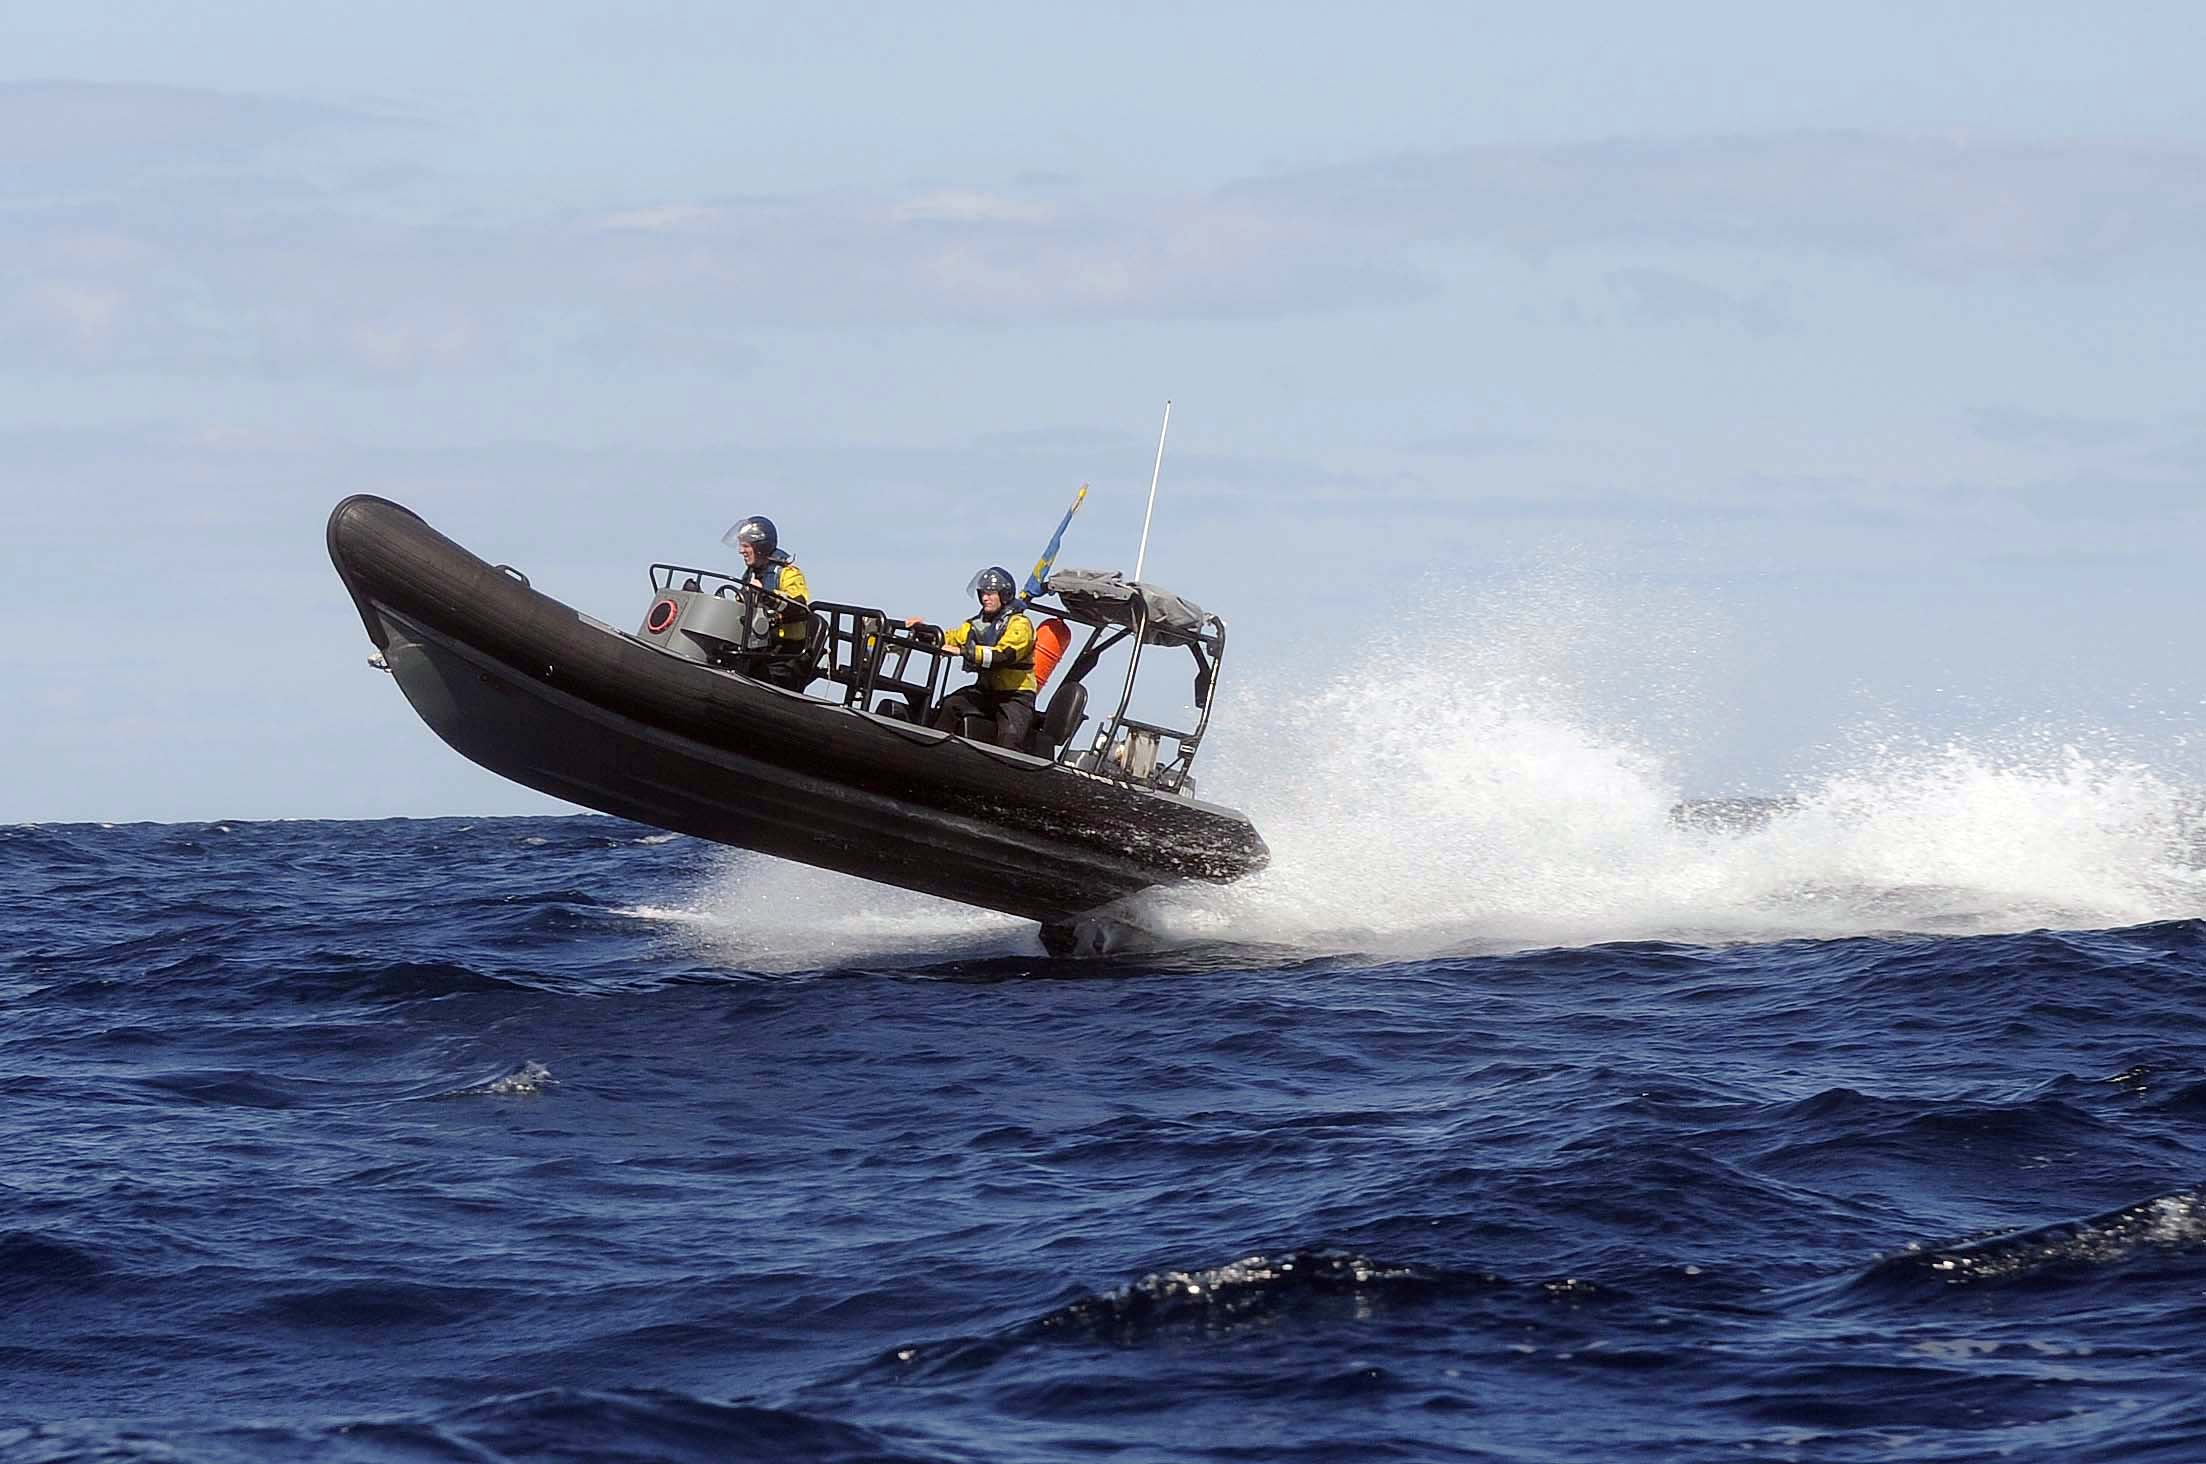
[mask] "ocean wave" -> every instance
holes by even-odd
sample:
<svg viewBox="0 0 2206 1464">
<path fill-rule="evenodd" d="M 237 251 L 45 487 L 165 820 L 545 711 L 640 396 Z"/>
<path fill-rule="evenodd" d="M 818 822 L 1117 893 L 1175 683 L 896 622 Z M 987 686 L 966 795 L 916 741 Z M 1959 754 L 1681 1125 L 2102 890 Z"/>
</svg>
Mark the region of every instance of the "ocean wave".
<svg viewBox="0 0 2206 1464">
<path fill-rule="evenodd" d="M 511 1303 L 510 1293 L 502 1288 L 485 1288 L 390 1279 L 361 1279 L 286 1291 L 262 1300 L 232 1317 L 238 1326 L 257 1329 L 264 1326 L 331 1332 L 359 1331 L 373 1333 L 406 1328 L 429 1329 L 461 1325 Z"/>
<path fill-rule="evenodd" d="M 2191 1271 L 2206 1270 L 2206 1183 L 2077 1219 L 1940 1243 L 1918 1244 L 1878 1260 L 1848 1283 L 1852 1291 L 1887 1298 L 1904 1294 L 1935 1295 L 1951 1289 L 2098 1282 L 2111 1270 L 2138 1263 L 2184 1262 Z"/>
<path fill-rule="evenodd" d="M 1027 926 L 851 889 L 688 841 L 640 846 L 640 829 L 530 822 L 188 829 L 217 853 L 168 858 L 156 830 L 74 831 L 92 866 L 8 859 L 37 894 L 0 915 L 8 961 L 0 1035 L 0 1371 L 13 1381 L 0 1459 L 898 1458 L 1459 1458 L 1466 1448 L 1579 1463 L 1623 1457 L 2182 1459 L 2199 1434 L 2197 1295 L 2206 1267 L 2198 1126 L 2206 1069 L 2197 1016 L 2206 922 L 2191 916 L 2102 930 L 1564 943 L 1502 951 L 1468 905 L 1389 952 L 1394 892 L 1374 901 L 1364 954 L 1222 940 L 1083 965 L 1044 958 Z M 1873 894 L 1828 872 L 1818 888 L 1862 916 Z"/>
<path fill-rule="evenodd" d="M 555 1388 L 497 1397 L 441 1413 L 433 1419 L 437 1428 L 502 1458 L 554 1461 L 664 1461 L 768 1459 L 796 1464 L 943 1464 L 957 1455 L 884 1432 L 793 1409 L 718 1401 L 674 1390 L 644 1389 L 601 1391 Z"/>
<path fill-rule="evenodd" d="M 1249 1255 L 1223 1265 L 1151 1273 L 1111 1291 L 1082 1295 L 1046 1313 L 989 1335 L 901 1345 L 875 1361 L 871 1369 L 907 1381 L 982 1370 L 1026 1347 L 1067 1343 L 1127 1347 L 1185 1334 L 1219 1334 L 1265 1324 L 1290 1315 L 1367 1317 L 1374 1312 L 1506 1288 L 1510 1283 L 1491 1273 L 1447 1271 L 1419 1265 L 1379 1261 L 1347 1251 L 1313 1249 Z"/>
<path fill-rule="evenodd" d="M 307 1090 L 323 1090 L 327 1085 L 309 1080 L 281 1078 L 249 1070 L 206 1069 L 202 1070 L 169 1070 L 133 1078 L 130 1086 L 167 1098 L 198 1105 L 282 1110 L 301 1106 L 307 1100 Z"/>
<path fill-rule="evenodd" d="M 551 1070 L 532 1060 L 491 1077 L 440 1092 L 436 1096 L 444 1098 L 482 1096 L 499 1097 L 536 1096 L 555 1083 Z"/>
<path fill-rule="evenodd" d="M 299 1001 L 339 997 L 379 1002 L 406 1003 L 472 995 L 547 991 L 561 988 L 555 979 L 530 971 L 493 971 L 476 965 L 430 960 L 382 961 L 347 952 L 315 952 L 300 963 L 306 969 L 285 969 L 263 975 L 258 984 L 265 990 Z"/>
<path fill-rule="evenodd" d="M 2111 1136 L 2112 1118 L 2088 1111 L 2058 1093 L 2043 1092 L 2014 1101 L 1956 1101 L 1926 1104 L 1918 1098 L 1883 1097 L 1835 1088 L 1771 1114 L 1766 1128 L 1783 1137 L 1756 1156 L 1756 1168 L 1797 1179 L 1844 1171 L 1853 1164 L 1936 1163 L 1950 1170 L 1999 1169 L 2036 1155 L 2084 1150 Z"/>
<path fill-rule="evenodd" d="M 0 1298 L 15 1297 L 20 1303 L 41 1292 L 84 1292 L 99 1287 L 109 1267 L 95 1251 L 36 1231 L 14 1230 L 0 1233 Z"/>
<path fill-rule="evenodd" d="M 0 1460 L 8 1464 L 124 1464 L 198 1457 L 285 1463 L 302 1458 L 484 1464 L 524 1460 L 553 1464 L 715 1464 L 732 1459 L 774 1460 L 779 1464 L 945 1464 L 968 1457 L 963 1451 L 792 1409 L 721 1401 L 666 1389 L 586 1390 L 557 1388 L 498 1395 L 434 1412 L 231 1425 L 224 1427 L 53 1423 L 0 1431 Z"/>
<path fill-rule="evenodd" d="M 0 1427 L 0 1464 L 174 1464 L 180 1455 L 172 1441 L 135 1429 L 88 1423 L 44 1423 L 18 1428 Z"/>
<path fill-rule="evenodd" d="M 1275 1311 L 1343 1297 L 1359 1303 L 1415 1303 L 1462 1284 L 1462 1276 L 1443 1276 L 1419 1266 L 1378 1261 L 1348 1252 L 1296 1251 L 1273 1256 L 1253 1254 L 1220 1266 L 1152 1273 L 1110 1292 L 1076 1300 L 1029 1323 L 1022 1331 L 1031 1338 L 1069 1337 L 1112 1342 L 1136 1341 L 1168 1329 L 1206 1330 L 1235 1325 Z M 1501 1285 L 1499 1277 L 1479 1277 L 1482 1284 Z"/>
</svg>

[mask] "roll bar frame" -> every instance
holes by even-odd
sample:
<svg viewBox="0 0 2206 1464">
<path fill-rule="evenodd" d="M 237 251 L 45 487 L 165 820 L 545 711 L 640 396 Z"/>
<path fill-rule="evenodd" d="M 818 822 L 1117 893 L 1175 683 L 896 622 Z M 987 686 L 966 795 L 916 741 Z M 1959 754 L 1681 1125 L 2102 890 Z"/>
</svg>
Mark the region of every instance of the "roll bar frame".
<svg viewBox="0 0 2206 1464">
<path fill-rule="evenodd" d="M 1089 627 L 1082 648 L 1052 677 L 1053 698 L 1094 672 L 1101 656 L 1129 639 L 1133 641 L 1116 706 L 1100 719 L 1085 750 L 1069 737 L 1053 760 L 1090 776 L 1177 794 L 1190 789 L 1192 764 L 1208 731 L 1226 648 L 1226 623 L 1207 613 L 1196 630 L 1171 632 L 1169 640 L 1150 640 L 1146 599 L 1135 595 L 1127 624 L 1070 609 L 1043 594 L 1027 607 Z M 841 687 L 840 701 L 847 709 L 925 725 L 927 713 L 940 703 L 954 656 L 943 649 L 937 626 L 905 627 L 878 608 L 825 600 L 800 601 L 719 572 L 657 562 L 649 568 L 654 591 L 663 594 L 676 589 L 738 599 L 749 606 L 804 607 L 812 626 L 803 654 L 811 658 L 817 676 Z M 1182 730 L 1128 715 L 1147 645 L 1185 644 L 1196 664 L 1194 726 Z M 740 675 L 771 651 L 762 647 L 739 653 L 740 664 L 720 667 Z M 885 696 L 901 699 L 900 712 L 883 711 Z"/>
</svg>

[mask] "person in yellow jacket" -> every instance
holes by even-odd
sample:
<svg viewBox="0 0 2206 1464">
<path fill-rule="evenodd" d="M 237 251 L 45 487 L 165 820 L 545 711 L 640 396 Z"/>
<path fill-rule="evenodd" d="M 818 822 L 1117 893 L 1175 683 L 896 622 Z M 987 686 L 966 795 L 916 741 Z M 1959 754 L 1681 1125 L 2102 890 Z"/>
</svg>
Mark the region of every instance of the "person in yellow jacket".
<svg viewBox="0 0 2206 1464">
<path fill-rule="evenodd" d="M 967 589 L 977 597 L 979 613 L 941 633 L 944 649 L 959 651 L 966 666 L 978 673 L 974 684 L 942 699 L 930 723 L 938 730 L 958 732 L 966 715 L 993 719 L 997 745 L 1023 751 L 1036 716 L 1035 700 L 1038 683 L 1034 670 L 1034 628 L 1014 597 L 1016 582 L 1003 567 L 991 567 L 974 576 Z M 919 626 L 920 617 L 909 617 L 907 627 Z"/>
<path fill-rule="evenodd" d="M 779 545 L 777 529 L 769 518 L 754 515 L 739 522 L 723 536 L 723 542 L 736 546 L 746 566 L 741 581 L 785 598 L 765 601 L 761 608 L 767 622 L 758 631 L 768 637 L 768 654 L 757 663 L 756 677 L 791 690 L 801 690 L 812 678 L 812 667 L 802 655 L 809 633 L 809 589 L 803 572 Z"/>
</svg>

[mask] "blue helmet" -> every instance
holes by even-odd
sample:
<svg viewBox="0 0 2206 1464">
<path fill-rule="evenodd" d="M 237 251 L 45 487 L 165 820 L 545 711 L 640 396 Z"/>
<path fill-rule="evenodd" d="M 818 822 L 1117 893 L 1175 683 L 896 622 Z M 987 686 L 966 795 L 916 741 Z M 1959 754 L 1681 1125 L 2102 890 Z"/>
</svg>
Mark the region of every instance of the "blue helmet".
<svg viewBox="0 0 2206 1464">
<path fill-rule="evenodd" d="M 1001 596 L 1004 603 L 1009 604 L 1018 585 L 1008 570 L 999 566 L 992 566 L 975 574 L 968 584 L 967 591 L 977 598 L 992 590 Z"/>
<path fill-rule="evenodd" d="M 772 559 L 778 551 L 778 533 L 771 519 L 754 515 L 741 520 L 724 534 L 722 542 L 732 547 L 739 547 L 746 544 L 756 546 L 762 559 Z"/>
</svg>

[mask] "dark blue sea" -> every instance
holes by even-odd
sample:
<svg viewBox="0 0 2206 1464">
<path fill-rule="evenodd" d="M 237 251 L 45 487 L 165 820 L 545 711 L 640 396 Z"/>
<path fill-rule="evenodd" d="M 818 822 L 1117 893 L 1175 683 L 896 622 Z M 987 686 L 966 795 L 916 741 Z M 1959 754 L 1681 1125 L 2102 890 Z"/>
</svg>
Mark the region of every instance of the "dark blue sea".
<svg viewBox="0 0 2206 1464">
<path fill-rule="evenodd" d="M 1278 868 L 1247 891 L 1160 897 L 1146 946 L 1095 961 L 1048 960 L 1027 927 L 594 817 L 0 829 L 0 1461 L 2062 1460 L 2138 1464 L 2206 1456 L 2206 936 L 2194 827 L 2116 770 L 1951 768 L 1901 790 L 1833 787 L 1814 805 L 1634 821 L 1581 768 L 1578 805 L 1531 799 L 1520 827 L 1442 847 L 1415 819 L 1372 830 L 1350 810 L 1311 854 L 1282 816 Z"/>
</svg>

